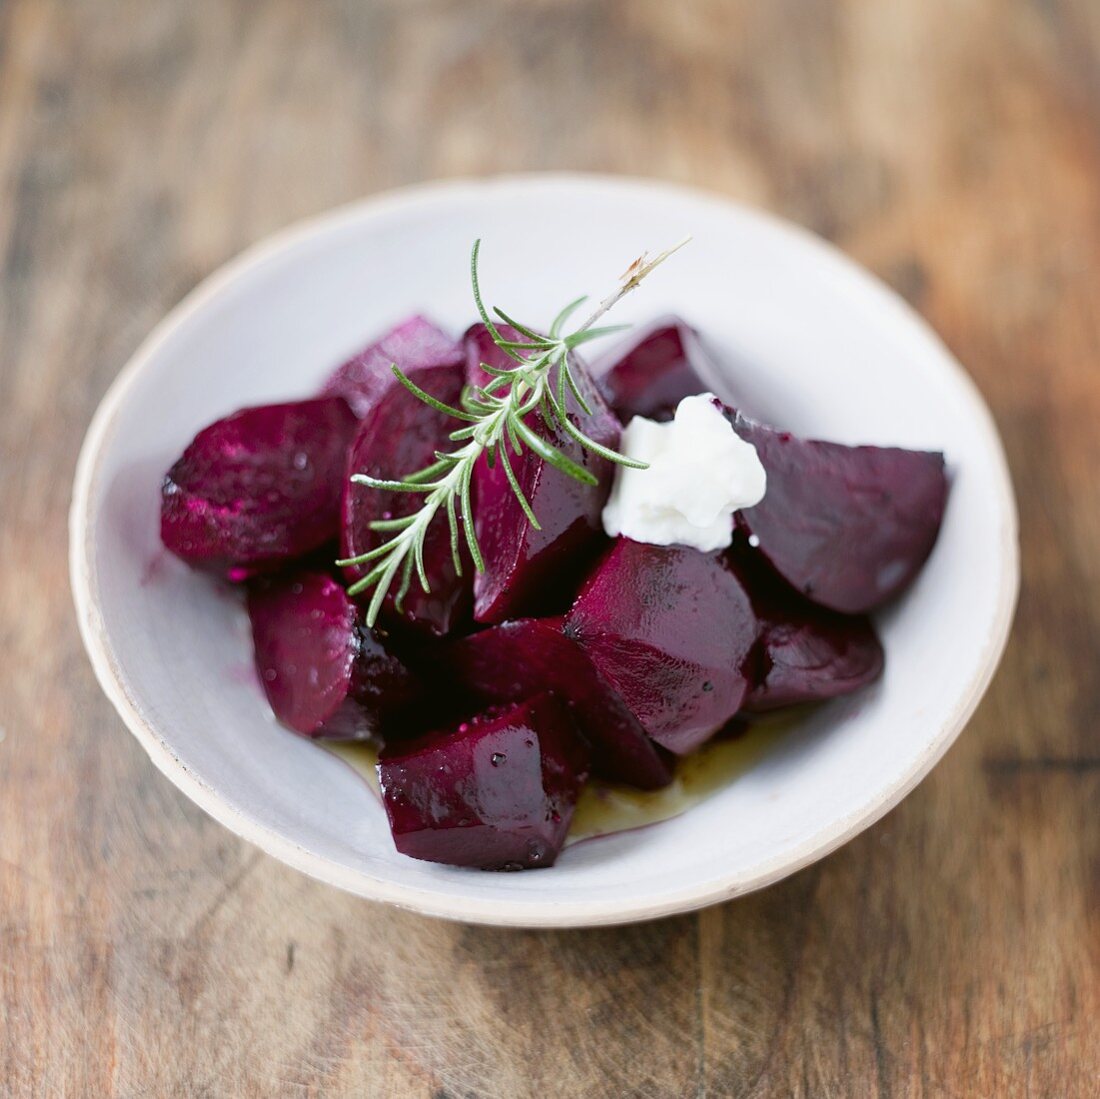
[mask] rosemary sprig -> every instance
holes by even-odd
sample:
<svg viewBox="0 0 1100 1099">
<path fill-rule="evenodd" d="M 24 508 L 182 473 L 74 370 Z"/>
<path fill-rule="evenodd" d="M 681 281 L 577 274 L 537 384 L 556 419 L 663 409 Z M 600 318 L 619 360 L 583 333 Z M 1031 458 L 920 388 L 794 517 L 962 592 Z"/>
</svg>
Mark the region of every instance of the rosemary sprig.
<svg viewBox="0 0 1100 1099">
<path fill-rule="evenodd" d="M 366 615 L 367 624 L 373 627 L 388 591 L 399 576 L 396 603 L 399 610 L 415 574 L 424 592 L 431 591 L 424 563 L 424 545 L 428 529 L 441 509 L 447 515 L 455 572 L 462 574 L 460 542 L 464 538 L 476 571 L 484 572 L 485 566 L 475 533 L 471 494 L 474 467 L 483 454 L 491 465 L 499 461 L 518 503 L 531 525 L 539 530 L 539 522 L 516 477 L 509 452 L 520 458 L 526 449 L 565 474 L 585 484 L 596 485 L 596 477 L 534 431 L 527 420 L 536 411 L 548 426 L 559 429 L 584 448 L 610 461 L 633 468 L 647 467 L 587 437 L 567 414 L 568 394 L 587 415 L 591 413 L 571 364 L 571 352 L 586 343 L 628 326 L 595 326 L 599 320 L 655 268 L 686 243 L 688 238 L 651 259 L 643 254 L 622 274 L 619 285 L 578 328 L 565 336 L 562 329 L 587 299 L 581 296 L 560 310 L 545 336 L 494 307 L 492 317 L 482 299 L 478 274 L 480 239 L 474 243 L 471 258 L 471 280 L 475 305 L 491 339 L 516 364 L 505 369 L 480 364 L 491 380 L 481 386 L 466 386 L 458 409 L 437 399 L 417 386 L 395 363 L 392 368 L 395 376 L 417 399 L 464 424 L 449 434 L 455 449 L 437 452 L 435 463 L 397 480 L 384 480 L 357 473 L 350 480 L 371 489 L 424 495 L 420 509 L 406 516 L 374 521 L 371 529 L 393 535 L 369 552 L 336 562 L 340 566 L 373 566 L 347 590 L 354 596 L 374 587 Z M 518 339 L 506 339 L 497 324 L 505 324 L 520 334 Z"/>
</svg>

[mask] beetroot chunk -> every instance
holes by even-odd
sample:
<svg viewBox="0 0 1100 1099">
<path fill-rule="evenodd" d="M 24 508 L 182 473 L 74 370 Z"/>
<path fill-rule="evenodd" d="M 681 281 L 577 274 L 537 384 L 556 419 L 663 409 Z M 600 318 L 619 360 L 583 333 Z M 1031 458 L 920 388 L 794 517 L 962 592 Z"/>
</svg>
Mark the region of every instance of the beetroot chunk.
<svg viewBox="0 0 1100 1099">
<path fill-rule="evenodd" d="M 885 654 L 870 620 L 863 616 L 848 616 L 822 609 L 758 570 L 745 579 L 761 629 L 753 660 L 755 668 L 754 683 L 744 702 L 745 711 L 763 712 L 794 704 L 818 702 L 851 693 L 881 676 Z"/>
<path fill-rule="evenodd" d="M 703 376 L 715 376 L 718 372 L 695 330 L 677 317 L 669 316 L 656 321 L 631 336 L 625 345 L 616 348 L 593 368 L 602 392 L 624 424 L 637 414 L 658 421 L 672 420 L 678 402 L 685 397 L 706 392 L 710 388 Z"/>
<path fill-rule="evenodd" d="M 943 518 L 948 488 L 942 453 L 807 441 L 733 415 L 735 431 L 755 446 L 767 474 L 767 491 L 761 503 L 738 514 L 738 524 L 763 559 L 794 588 L 823 607 L 850 614 L 866 613 L 892 599 L 911 582 L 932 551 Z"/>
<path fill-rule="evenodd" d="M 763 712 L 794 704 L 823 701 L 854 692 L 881 676 L 884 660 L 883 649 L 868 618 L 835 615 L 815 607 L 816 613 L 800 619 L 773 620 L 765 623 L 762 640 L 760 678 L 746 698 L 744 709 L 753 712 Z"/>
<path fill-rule="evenodd" d="M 677 546 L 662 547 L 618 539 L 586 582 L 566 619 L 565 634 L 576 639 L 604 678 L 615 688 L 652 739 L 679 755 L 696 749 L 739 709 L 749 686 L 743 667 L 757 637 L 757 623 L 749 598 L 739 578 L 722 556 Z"/>
<path fill-rule="evenodd" d="M 463 690 L 471 692 L 483 701 L 496 704 L 518 701 L 540 690 L 550 690 L 569 704 L 579 727 L 592 749 L 592 772 L 602 778 L 647 790 L 660 788 L 671 782 L 672 770 L 665 753 L 652 742 L 617 692 L 603 679 L 586 653 L 562 633 L 562 618 L 513 620 L 458 640 L 449 646 L 444 656 L 448 671 Z"/>
<path fill-rule="evenodd" d="M 433 463 L 436 451 L 450 447 L 448 436 L 459 422 L 422 402 L 400 384 L 396 384 L 371 407 L 362 420 L 348 455 L 343 501 L 342 553 L 349 558 L 363 554 L 393 535 L 370 529 L 372 521 L 410 514 L 424 505 L 422 495 L 390 492 L 351 482 L 351 475 L 361 473 L 381 479 L 399 479 Z M 466 558 L 461 577 L 455 570 L 446 516 L 440 511 L 427 532 L 423 557 L 431 591 L 425 592 L 415 577 L 398 612 L 395 603 L 396 581 L 383 605 L 383 617 L 388 624 L 442 637 L 468 623 L 472 594 L 472 563 Z M 422 389 L 448 404 L 458 403 L 463 383 L 462 366 L 454 364 L 413 370 L 409 376 Z M 372 565 L 347 568 L 348 580 L 359 579 Z"/>
<path fill-rule="evenodd" d="M 579 792 L 587 776 L 587 754 L 568 709 L 553 696 L 544 693 L 500 712 L 484 714 L 450 732 L 435 733 L 414 743 L 382 751 L 378 768 L 381 790 L 396 848 L 403 854 L 428 861 L 493 870 L 533 868 L 553 865 L 565 838 Z"/>
<path fill-rule="evenodd" d="M 356 422 L 343 399 L 324 398 L 245 409 L 203 428 L 166 475 L 162 487 L 161 539 L 169 550 L 193 566 L 224 574 L 235 580 L 270 569 L 315 550 L 337 534 L 346 453 Z"/>
<path fill-rule="evenodd" d="M 274 579 L 256 581 L 249 590 L 248 607 L 254 640 L 256 667 L 275 717 L 296 731 L 311 738 L 363 739 L 378 732 L 386 718 L 412 703 L 417 692 L 416 680 L 400 659 L 387 651 L 380 635 L 359 624 L 356 607 L 339 583 L 322 573 L 301 572 Z"/>
<path fill-rule="evenodd" d="M 343 397 L 358 417 L 362 419 L 395 382 L 392 367 L 395 363 L 405 374 L 433 367 L 456 366 L 463 361 L 462 346 L 422 316 L 413 316 L 398 325 L 334 371 L 322 388 L 323 395 Z"/>
<path fill-rule="evenodd" d="M 551 431 L 536 412 L 527 421 L 535 432 L 599 479 L 595 486 L 584 485 L 525 450 L 522 458 L 509 455 L 516 477 L 542 528 L 534 530 L 514 495 L 500 461 L 492 468 L 482 459 L 474 475 L 475 527 L 487 569 L 475 579 L 475 620 L 493 624 L 522 614 L 551 613 L 567 607 L 573 588 L 602 538 L 600 515 L 611 488 L 613 464 L 583 448 L 560 431 Z M 593 415 L 586 415 L 569 395 L 569 411 L 580 430 L 601 444 L 616 448 L 621 428 L 581 363 L 574 363 L 574 375 Z M 514 363 L 493 343 L 483 325 L 476 325 L 464 336 L 468 380 L 477 386 L 486 380 L 479 363 L 506 368 Z M 509 339 L 523 339 L 513 329 L 503 329 Z"/>
</svg>

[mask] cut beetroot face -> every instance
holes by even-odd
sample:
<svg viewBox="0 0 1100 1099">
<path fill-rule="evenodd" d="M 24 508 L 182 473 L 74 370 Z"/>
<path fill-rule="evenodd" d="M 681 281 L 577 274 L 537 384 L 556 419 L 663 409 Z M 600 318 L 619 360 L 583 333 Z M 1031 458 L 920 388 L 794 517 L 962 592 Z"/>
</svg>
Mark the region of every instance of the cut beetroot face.
<svg viewBox="0 0 1100 1099">
<path fill-rule="evenodd" d="M 757 623 L 749 597 L 738 576 L 722 556 L 682 547 L 659 547 L 619 538 L 585 583 L 565 622 L 565 633 L 579 642 L 605 680 L 616 690 L 650 736 L 669 750 L 683 755 L 704 743 L 739 709 L 750 685 L 743 668 L 757 638 Z"/>
<path fill-rule="evenodd" d="M 248 607 L 253 633 L 257 671 L 272 709 L 281 722 L 309 738 L 365 739 L 379 732 L 387 719 L 413 703 L 417 693 L 417 681 L 402 661 L 386 650 L 381 635 L 360 625 L 356 607 L 338 582 L 322 573 L 300 572 L 279 578 L 258 580 L 249 588 Z"/>
<path fill-rule="evenodd" d="M 938 535 L 946 503 L 948 486 L 942 453 L 867 446 L 850 447 L 834 443 L 804 440 L 731 414 L 736 431 L 755 446 L 767 474 L 767 491 L 761 503 L 738 514 L 738 524 L 760 556 L 797 591 L 824 607 L 850 614 L 865 613 L 889 601 L 910 583 L 929 556 Z"/>
<path fill-rule="evenodd" d="M 337 534 L 346 454 L 356 422 L 346 403 L 337 397 L 245 409 L 218 421 L 201 431 L 166 475 L 162 487 L 161 536 L 164 546 L 190 564 L 237 580 L 275 568 L 318 548 Z"/>
<path fill-rule="evenodd" d="M 443 656 L 449 674 L 460 688 L 486 702 L 496 704 L 516 702 L 541 690 L 549 690 L 568 703 L 592 751 L 592 771 L 601 778 L 647 790 L 663 787 L 672 780 L 670 759 L 649 737 L 617 692 L 604 681 L 585 651 L 562 633 L 563 621 L 559 618 L 513 620 L 451 643 Z"/>
<path fill-rule="evenodd" d="M 543 529 L 535 531 L 522 511 L 499 460 L 493 468 L 484 460 L 477 465 L 474 479 L 476 531 L 487 569 L 475 579 L 475 620 L 491 624 L 525 614 L 553 613 L 566 607 L 583 570 L 602 542 L 601 512 L 609 494 L 613 475 L 613 464 L 583 448 L 559 431 L 551 431 L 536 413 L 528 420 L 533 430 L 599 479 L 595 486 L 583 485 L 525 450 L 521 458 L 510 455 L 513 471 Z M 596 389 L 582 363 L 576 363 L 575 376 L 593 415 L 586 415 L 569 396 L 569 409 L 579 429 L 596 441 L 614 449 L 618 444 L 621 426 Z M 482 324 L 469 329 L 464 339 L 468 380 L 477 386 L 487 379 L 479 363 L 505 368 L 513 363 L 492 341 Z M 502 329 L 511 338 L 522 339 L 513 329 Z"/>
<path fill-rule="evenodd" d="M 342 553 L 347 559 L 365 553 L 393 535 L 370 529 L 373 521 L 410 514 L 423 506 L 423 496 L 372 489 L 349 481 L 352 474 L 362 473 L 381 479 L 399 479 L 433 463 L 437 450 L 450 448 L 449 435 L 459 422 L 424 403 L 397 383 L 375 403 L 362 420 L 348 455 L 343 498 Z M 394 584 L 383 605 L 383 619 L 394 628 L 408 628 L 434 636 L 445 636 L 468 624 L 472 595 L 473 564 L 465 557 L 461 576 L 456 572 L 452 555 L 449 528 L 444 512 L 439 512 L 428 531 L 423 552 L 430 591 L 426 593 L 414 577 L 399 612 L 394 602 L 398 584 Z M 454 364 L 413 370 L 409 376 L 422 389 L 450 405 L 458 403 L 463 383 L 463 367 Z M 348 580 L 356 580 L 373 566 L 347 568 Z"/>
<path fill-rule="evenodd" d="M 658 421 L 671 421 L 680 399 L 705 392 L 710 388 L 703 377 L 716 377 L 717 370 L 696 331 L 677 317 L 671 316 L 656 321 L 631 336 L 627 342 L 614 350 L 594 367 L 593 372 L 605 397 L 624 424 L 637 414 Z"/>
<path fill-rule="evenodd" d="M 587 776 L 587 753 L 568 709 L 551 695 L 545 693 L 497 713 L 484 714 L 450 732 L 433 734 L 412 744 L 383 750 L 378 767 L 381 789 L 395 845 L 405 855 L 429 861 L 492 870 L 507 870 L 552 866 L 563 844 L 581 787 Z"/>
<path fill-rule="evenodd" d="M 343 397 L 358 417 L 362 419 L 395 382 L 392 367 L 395 363 L 406 374 L 434 367 L 456 366 L 463 361 L 462 346 L 422 316 L 413 316 L 397 326 L 334 371 L 322 388 L 323 395 Z"/>
<path fill-rule="evenodd" d="M 752 687 L 744 702 L 745 711 L 763 712 L 790 705 L 823 701 L 854 692 L 882 675 L 884 652 L 870 620 L 864 616 L 848 616 L 825 610 L 805 599 L 761 569 L 742 573 L 747 588 L 751 591 L 754 610 L 760 624 L 760 636 L 752 659 L 755 670 Z M 745 552 L 739 541 L 736 553 Z"/>
</svg>

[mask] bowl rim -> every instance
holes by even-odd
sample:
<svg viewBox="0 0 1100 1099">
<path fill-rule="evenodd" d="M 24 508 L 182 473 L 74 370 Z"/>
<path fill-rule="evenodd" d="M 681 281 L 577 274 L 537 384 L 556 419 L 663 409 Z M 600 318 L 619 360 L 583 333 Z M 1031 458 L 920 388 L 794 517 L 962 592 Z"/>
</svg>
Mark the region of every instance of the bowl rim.
<svg viewBox="0 0 1100 1099">
<path fill-rule="evenodd" d="M 975 383 L 925 320 L 892 290 L 833 245 L 797 224 L 719 193 L 657 180 L 581 172 L 535 172 L 426 182 L 379 193 L 297 221 L 250 246 L 206 277 L 157 323 L 112 382 L 92 418 L 76 466 L 69 518 L 69 578 L 81 636 L 101 689 L 158 769 L 197 805 L 232 832 L 298 870 L 347 892 L 425 915 L 470 923 L 529 928 L 560 928 L 626 924 L 694 910 L 770 885 L 834 851 L 896 806 L 939 761 L 968 722 L 989 685 L 1006 646 L 1018 596 L 1020 577 L 1017 509 L 1006 457 L 993 418 Z M 877 297 L 879 308 L 918 328 L 954 374 L 982 447 L 992 457 L 1001 533 L 1001 579 L 995 613 L 979 667 L 948 718 L 934 734 L 912 768 L 856 812 L 829 822 L 791 851 L 764 862 L 753 873 L 729 872 L 650 901 L 645 898 L 561 903 L 546 897 L 536 908 L 529 898 L 514 902 L 437 894 L 433 889 L 403 885 L 334 863 L 251 819 L 190 770 L 174 754 L 145 717 L 112 650 L 99 607 L 94 561 L 91 505 L 101 473 L 101 459 L 114 431 L 116 418 L 133 385 L 175 330 L 250 271 L 294 251 L 320 232 L 334 232 L 349 224 L 381 219 L 491 189 L 497 193 L 550 191 L 564 187 L 686 200 L 737 212 L 824 254 L 824 258 Z"/>
</svg>

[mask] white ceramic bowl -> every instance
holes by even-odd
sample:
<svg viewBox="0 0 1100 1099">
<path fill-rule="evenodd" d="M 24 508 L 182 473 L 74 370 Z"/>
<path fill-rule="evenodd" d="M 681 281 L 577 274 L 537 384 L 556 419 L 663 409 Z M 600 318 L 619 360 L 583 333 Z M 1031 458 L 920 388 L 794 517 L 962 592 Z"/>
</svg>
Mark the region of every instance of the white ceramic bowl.
<svg viewBox="0 0 1100 1099">
<path fill-rule="evenodd" d="M 892 293 L 812 235 L 732 202 L 661 184 L 585 176 L 551 175 L 429 185 L 375 198 L 308 222 L 257 246 L 207 280 L 161 323 L 116 380 L 91 425 L 77 469 L 71 520 L 71 574 L 83 637 L 102 687 L 158 767 L 185 793 L 228 828 L 294 867 L 362 896 L 458 920 L 521 926 L 581 926 L 633 921 L 700 907 L 768 884 L 828 853 L 885 814 L 927 773 L 962 729 L 986 688 L 1006 641 L 1018 586 L 1017 530 L 1011 483 L 991 416 L 969 379 L 920 319 Z M 665 247 L 690 233 L 695 240 L 615 311 L 620 322 L 676 311 L 702 329 L 722 354 L 754 411 L 793 430 L 829 439 L 943 449 L 955 480 L 935 554 L 908 595 L 879 620 L 888 657 L 885 678 L 870 690 L 819 709 L 723 791 L 674 820 L 567 848 L 552 870 L 492 875 L 419 862 L 395 853 L 380 803 L 345 763 L 275 725 L 251 675 L 247 625 L 239 607 L 158 547 L 158 491 L 161 474 L 200 427 L 238 407 L 308 394 L 330 368 L 399 318 L 422 309 L 457 333 L 473 318 L 467 259 L 473 237 L 483 237 L 482 279 L 489 300 L 538 323 L 580 292 L 602 294 L 639 252 Z"/>
</svg>

